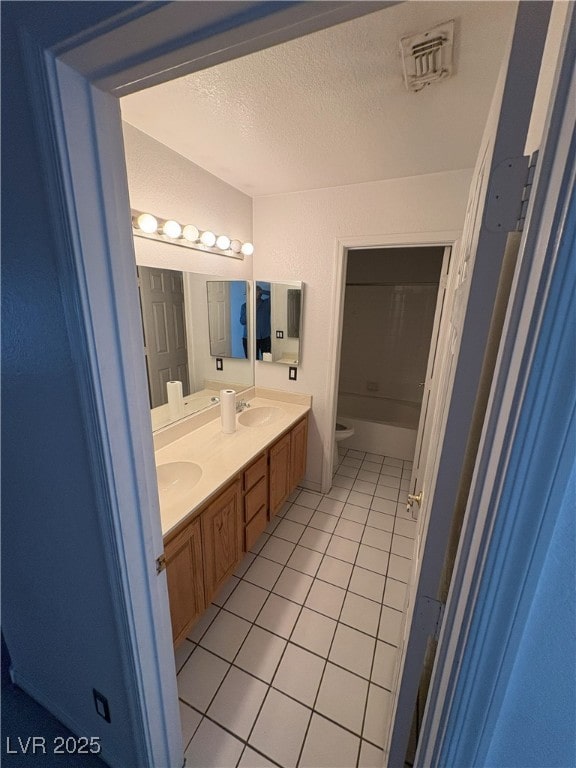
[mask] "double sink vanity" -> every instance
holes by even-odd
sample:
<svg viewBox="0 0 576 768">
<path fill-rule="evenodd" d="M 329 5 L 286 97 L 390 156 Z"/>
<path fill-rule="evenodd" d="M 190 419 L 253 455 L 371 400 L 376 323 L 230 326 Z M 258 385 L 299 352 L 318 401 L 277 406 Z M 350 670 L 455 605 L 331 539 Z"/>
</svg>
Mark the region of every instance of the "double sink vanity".
<svg viewBox="0 0 576 768">
<path fill-rule="evenodd" d="M 183 640 L 220 588 L 236 568 L 244 553 L 249 550 L 305 473 L 308 419 L 311 396 L 251 388 L 240 395 L 244 405 L 236 417 L 236 430 L 231 434 L 222 433 L 219 407 L 215 407 L 155 434 L 155 450 L 164 552 L 162 567 L 166 567 L 173 637 L 175 647 Z"/>
</svg>

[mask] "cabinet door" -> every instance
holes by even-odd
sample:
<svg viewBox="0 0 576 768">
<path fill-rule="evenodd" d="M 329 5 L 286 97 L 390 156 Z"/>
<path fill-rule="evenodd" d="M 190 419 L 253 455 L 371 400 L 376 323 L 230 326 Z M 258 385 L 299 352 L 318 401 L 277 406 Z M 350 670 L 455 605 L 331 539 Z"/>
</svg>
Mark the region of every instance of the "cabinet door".
<svg viewBox="0 0 576 768">
<path fill-rule="evenodd" d="M 300 481 L 304 476 L 306 471 L 307 449 L 307 419 L 303 419 L 292 429 L 291 434 L 290 467 L 290 491 L 294 490 Z"/>
<path fill-rule="evenodd" d="M 270 516 L 275 515 L 291 491 L 290 484 L 290 434 L 287 434 L 278 441 L 270 448 L 269 459 L 269 496 Z"/>
<path fill-rule="evenodd" d="M 230 486 L 205 508 L 201 515 L 204 559 L 204 580 L 206 604 L 209 604 L 214 595 L 234 570 L 240 558 L 241 514 L 240 482 L 235 482 Z"/>
<path fill-rule="evenodd" d="M 185 637 L 187 633 L 201 614 L 205 606 L 204 597 L 203 571 L 200 522 L 197 518 L 189 524 L 182 532 L 165 544 L 166 570 L 169 597 L 171 620 L 174 644 L 178 645 Z"/>
</svg>

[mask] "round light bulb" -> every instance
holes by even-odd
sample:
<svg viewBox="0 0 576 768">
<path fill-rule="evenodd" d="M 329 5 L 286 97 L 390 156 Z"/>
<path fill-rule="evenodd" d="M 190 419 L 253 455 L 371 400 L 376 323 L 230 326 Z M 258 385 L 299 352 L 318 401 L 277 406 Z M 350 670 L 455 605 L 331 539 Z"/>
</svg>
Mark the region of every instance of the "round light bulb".
<svg viewBox="0 0 576 768">
<path fill-rule="evenodd" d="M 213 232 L 209 231 L 203 231 L 200 239 L 203 244 L 208 247 L 213 247 L 216 242 L 216 236 Z"/>
<path fill-rule="evenodd" d="M 193 242 L 197 241 L 200 235 L 198 228 L 193 225 L 189 224 L 184 227 L 182 233 L 183 238 L 189 242 Z"/>
<path fill-rule="evenodd" d="M 162 230 L 163 234 L 171 238 L 175 239 L 180 237 L 182 232 L 182 227 L 177 221 L 173 220 L 167 220 L 163 225 Z"/>
<path fill-rule="evenodd" d="M 156 218 L 152 215 L 148 213 L 143 213 L 138 216 L 136 223 L 139 229 L 147 234 L 151 234 L 157 231 L 158 227 L 158 222 Z"/>
<path fill-rule="evenodd" d="M 229 250 L 231 243 L 230 239 L 225 235 L 220 235 L 216 241 L 216 245 L 219 249 L 224 250 Z"/>
<path fill-rule="evenodd" d="M 232 239 L 230 246 L 231 250 L 235 253 L 240 253 L 242 245 L 241 241 L 234 239 L 233 241 Z"/>
<path fill-rule="evenodd" d="M 243 255 L 248 256 L 252 255 L 254 251 L 254 247 L 252 243 L 248 242 L 246 242 L 242 244 L 241 248 L 241 252 Z"/>
</svg>

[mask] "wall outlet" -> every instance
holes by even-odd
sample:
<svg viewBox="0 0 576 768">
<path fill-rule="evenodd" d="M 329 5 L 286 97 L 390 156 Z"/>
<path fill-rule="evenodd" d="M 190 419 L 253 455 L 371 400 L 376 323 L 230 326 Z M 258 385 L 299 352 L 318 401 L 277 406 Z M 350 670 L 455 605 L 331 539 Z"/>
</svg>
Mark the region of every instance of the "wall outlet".
<svg viewBox="0 0 576 768">
<path fill-rule="evenodd" d="M 106 697 L 105 697 L 99 692 L 95 689 L 93 689 L 93 694 L 96 710 L 99 715 L 108 722 L 110 723 L 111 721 L 109 705 Z"/>
<path fill-rule="evenodd" d="M 277 330 L 276 333 L 276 338 L 278 339 L 282 339 L 284 338 L 284 334 L 282 330 Z"/>
<path fill-rule="evenodd" d="M 297 368 L 290 365 L 289 370 L 289 380 L 296 381 L 297 379 Z"/>
<path fill-rule="evenodd" d="M 223 359 L 221 358 L 216 358 L 216 370 L 221 371 L 223 370 Z"/>
<path fill-rule="evenodd" d="M 367 391 L 375 392 L 379 391 L 379 383 L 374 381 L 368 381 L 366 384 Z"/>
</svg>

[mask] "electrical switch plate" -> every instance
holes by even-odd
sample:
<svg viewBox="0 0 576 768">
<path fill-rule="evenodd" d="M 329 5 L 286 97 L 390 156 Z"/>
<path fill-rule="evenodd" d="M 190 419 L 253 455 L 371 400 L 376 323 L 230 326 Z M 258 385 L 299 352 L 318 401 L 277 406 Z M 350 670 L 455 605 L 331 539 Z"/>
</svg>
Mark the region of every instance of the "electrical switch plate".
<svg viewBox="0 0 576 768">
<path fill-rule="evenodd" d="M 297 368 L 293 366 L 289 366 L 289 380 L 296 381 L 297 379 Z"/>
<path fill-rule="evenodd" d="M 221 358 L 216 358 L 216 370 L 221 371 L 223 370 L 223 359 Z"/>
</svg>

